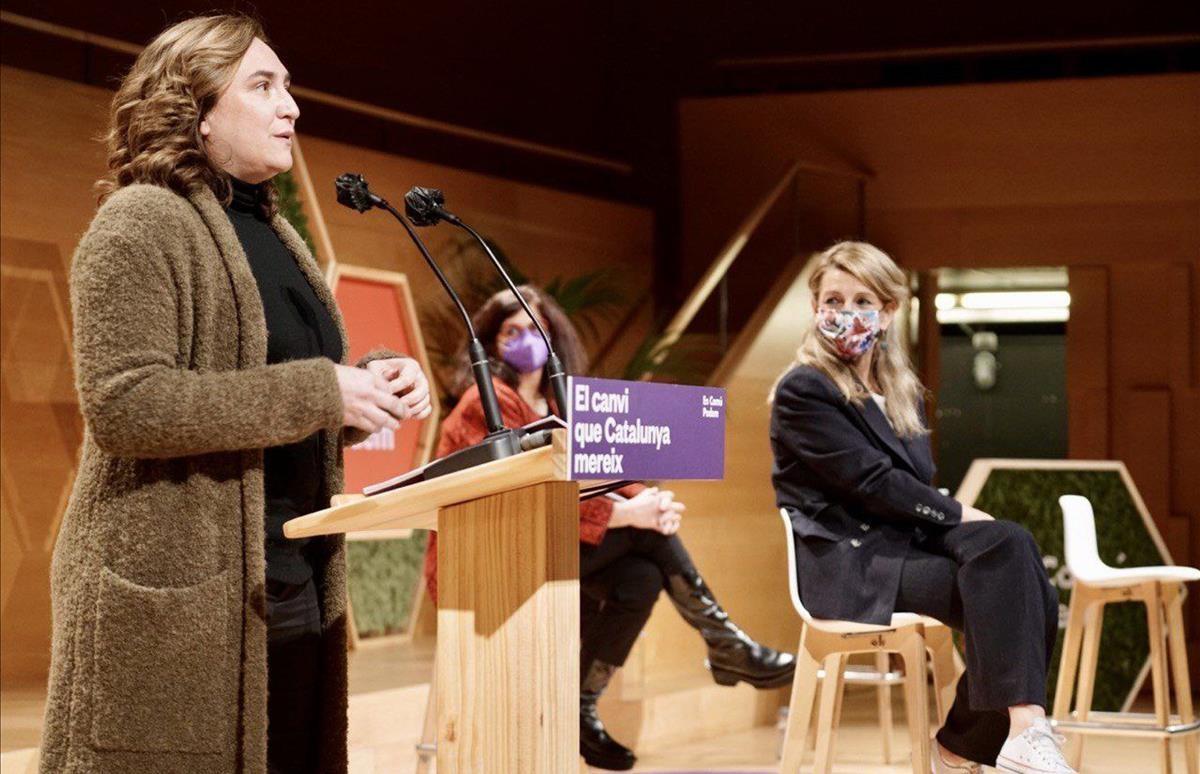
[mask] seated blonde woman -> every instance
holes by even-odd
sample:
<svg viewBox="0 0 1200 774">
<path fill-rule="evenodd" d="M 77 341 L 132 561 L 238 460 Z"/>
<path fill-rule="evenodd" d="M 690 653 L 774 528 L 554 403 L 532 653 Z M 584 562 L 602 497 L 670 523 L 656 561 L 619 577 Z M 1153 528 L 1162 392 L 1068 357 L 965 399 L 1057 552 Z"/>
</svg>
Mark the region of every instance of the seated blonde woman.
<svg viewBox="0 0 1200 774">
<path fill-rule="evenodd" d="M 943 495 L 931 485 L 934 469 L 923 411 L 923 390 L 904 352 L 894 315 L 908 293 L 905 275 L 887 255 L 869 244 L 843 241 L 824 252 L 809 282 L 814 304 L 802 334 L 796 364 L 776 385 L 770 430 L 777 504 L 792 515 L 800 597 L 814 617 L 886 625 L 897 610 L 929 615 L 966 634 L 968 666 L 945 724 L 936 736 L 934 772 L 979 772 L 981 763 L 1014 773 L 1071 774 L 1045 715 L 1047 669 L 1057 634 L 1058 597 L 1046 574 L 1039 549 L 1029 532 Z"/>
</svg>

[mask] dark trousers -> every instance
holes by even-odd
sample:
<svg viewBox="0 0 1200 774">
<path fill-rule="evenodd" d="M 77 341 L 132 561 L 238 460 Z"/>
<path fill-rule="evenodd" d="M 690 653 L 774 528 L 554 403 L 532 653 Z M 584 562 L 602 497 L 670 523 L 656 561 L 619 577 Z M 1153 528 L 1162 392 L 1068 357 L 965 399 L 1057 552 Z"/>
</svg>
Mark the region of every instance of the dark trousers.
<svg viewBox="0 0 1200 774">
<path fill-rule="evenodd" d="M 581 674 L 585 676 L 593 660 L 598 660 L 616 666 L 623 665 L 636 639 L 649 617 L 659 594 L 665 588 L 668 576 L 694 571 L 692 560 L 677 535 L 665 536 L 656 531 L 626 527 L 608 530 L 600 545 L 581 544 L 580 572 L 581 580 Z"/>
<path fill-rule="evenodd" d="M 1058 594 L 1050 583 L 1035 539 L 1025 528 L 1011 521 L 964 523 L 917 543 L 905 561 L 895 610 L 929 615 L 964 633 L 966 671 L 958 683 L 955 701 L 937 738 L 945 748 L 972 761 L 994 766 L 996 757 L 1010 729 L 1007 707 L 1029 703 L 1045 707 L 1047 670 L 1058 631 Z"/>
<path fill-rule="evenodd" d="M 267 578 L 266 582 L 268 638 L 268 774 L 305 774 L 316 771 L 317 760 L 321 626 L 318 596 L 312 579 L 300 584 L 292 584 Z"/>
</svg>

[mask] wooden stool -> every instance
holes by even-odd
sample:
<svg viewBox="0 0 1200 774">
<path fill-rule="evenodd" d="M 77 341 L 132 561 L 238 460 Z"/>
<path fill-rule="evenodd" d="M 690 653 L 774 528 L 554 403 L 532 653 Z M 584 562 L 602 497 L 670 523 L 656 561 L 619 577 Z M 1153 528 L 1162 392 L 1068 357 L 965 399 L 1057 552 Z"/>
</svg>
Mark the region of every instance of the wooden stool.
<svg viewBox="0 0 1200 774">
<path fill-rule="evenodd" d="M 893 747 L 894 729 L 891 692 L 894 686 L 903 686 L 904 672 L 891 670 L 889 653 L 880 652 L 875 655 L 874 669 L 848 668 L 843 673 L 843 684 L 875 686 L 883 764 L 891 764 L 894 759 Z M 925 638 L 930 657 L 935 659 L 933 673 L 936 706 L 939 714 L 938 725 L 942 724 L 953 700 L 958 677 L 966 669 L 952 641 L 952 630 L 934 619 L 927 619 Z M 817 735 L 811 727 L 805 742 L 808 750 L 816 750 Z M 825 672 L 822 668 L 818 673 L 818 680 L 825 680 Z M 811 718 L 815 726 L 816 713 Z M 947 658 L 953 664 L 945 663 Z"/>
<path fill-rule="evenodd" d="M 904 659 L 905 670 L 903 678 L 914 774 L 927 774 L 931 770 L 926 653 L 933 654 L 933 668 L 939 720 L 944 717 L 952 700 L 958 672 L 950 629 L 934 619 L 910 613 L 894 613 L 889 627 L 813 618 L 803 606 L 798 593 L 794 538 L 790 517 L 782 508 L 780 514 L 784 525 L 788 558 L 789 587 L 794 607 L 804 622 L 798 653 L 782 757 L 781 773 L 799 772 L 819 682 L 823 683 L 820 698 L 814 773 L 827 774 L 832 768 L 835 740 L 841 709 L 847 659 L 851 653 L 898 654 Z"/>
<path fill-rule="evenodd" d="M 1148 737 L 1160 740 L 1161 771 L 1171 773 L 1170 740 L 1178 735 L 1184 739 L 1187 774 L 1198 774 L 1200 767 L 1200 722 L 1196 722 L 1191 695 L 1183 622 L 1184 582 L 1200 580 L 1200 570 L 1191 567 L 1163 566 L 1112 568 L 1098 556 L 1093 509 L 1088 499 L 1071 494 L 1058 499 L 1063 512 L 1066 564 L 1074 580 L 1052 716 L 1058 729 L 1072 736 L 1066 755 L 1073 768 L 1080 768 L 1084 734 L 1105 734 Z M 1146 605 L 1155 714 L 1091 712 L 1104 607 L 1108 602 L 1138 601 Z M 1178 715 L 1171 716 L 1168 680 L 1168 653 L 1174 680 Z M 1075 712 L 1069 712 L 1077 674 L 1078 682 Z"/>
</svg>

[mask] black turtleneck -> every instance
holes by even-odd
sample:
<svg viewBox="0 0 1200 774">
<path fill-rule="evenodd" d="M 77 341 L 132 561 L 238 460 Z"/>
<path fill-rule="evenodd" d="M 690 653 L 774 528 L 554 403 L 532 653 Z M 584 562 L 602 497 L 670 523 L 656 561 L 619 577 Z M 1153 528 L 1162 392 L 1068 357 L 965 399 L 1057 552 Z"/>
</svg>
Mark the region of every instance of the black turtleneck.
<svg viewBox="0 0 1200 774">
<path fill-rule="evenodd" d="M 267 364 L 323 356 L 340 363 L 342 353 L 340 337 L 333 319 L 300 270 L 296 260 L 263 214 L 261 206 L 262 187 L 234 179 L 232 200 L 227 213 L 245 252 L 261 296 L 268 334 Z M 319 501 L 323 482 L 323 465 L 319 433 L 295 443 L 266 449 L 264 455 L 266 573 L 269 578 L 299 585 L 312 576 L 312 568 L 303 551 L 308 540 L 289 540 L 282 535 L 282 525 L 287 520 L 323 507 Z"/>
</svg>

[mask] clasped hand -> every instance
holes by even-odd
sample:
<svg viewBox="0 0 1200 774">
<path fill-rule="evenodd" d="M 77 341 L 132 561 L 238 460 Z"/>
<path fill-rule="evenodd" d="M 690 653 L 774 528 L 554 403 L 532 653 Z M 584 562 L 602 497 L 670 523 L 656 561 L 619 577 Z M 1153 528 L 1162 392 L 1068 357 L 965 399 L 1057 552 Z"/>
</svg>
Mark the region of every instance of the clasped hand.
<svg viewBox="0 0 1200 774">
<path fill-rule="evenodd" d="M 373 433 L 385 428 L 396 430 L 403 419 L 426 419 L 432 412 L 428 379 L 417 362 L 413 358 L 402 357 L 375 360 L 368 363 L 365 368 L 335 365 L 338 384 L 344 408 L 343 425 Z"/>
<path fill-rule="evenodd" d="M 675 534 L 680 526 L 682 514 L 687 508 L 683 503 L 675 501 L 673 492 L 655 487 L 648 487 L 626 501 L 615 503 L 609 524 L 609 528 L 630 527 L 657 531 L 665 535 Z"/>
</svg>

